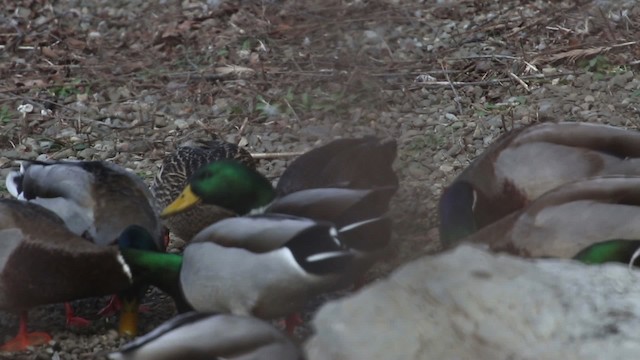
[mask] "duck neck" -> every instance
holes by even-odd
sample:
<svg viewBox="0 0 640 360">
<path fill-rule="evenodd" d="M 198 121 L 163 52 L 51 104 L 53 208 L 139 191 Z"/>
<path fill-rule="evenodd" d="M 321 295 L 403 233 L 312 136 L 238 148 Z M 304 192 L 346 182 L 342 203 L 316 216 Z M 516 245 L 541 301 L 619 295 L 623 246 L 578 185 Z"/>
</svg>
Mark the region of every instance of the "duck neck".
<svg viewBox="0 0 640 360">
<path fill-rule="evenodd" d="M 134 283 L 149 284 L 153 285 L 172 296 L 177 301 L 183 298 L 179 279 L 182 262 L 182 256 L 177 254 L 172 254 L 134 249 L 121 249 L 121 252 L 127 264 L 131 267 Z"/>
</svg>

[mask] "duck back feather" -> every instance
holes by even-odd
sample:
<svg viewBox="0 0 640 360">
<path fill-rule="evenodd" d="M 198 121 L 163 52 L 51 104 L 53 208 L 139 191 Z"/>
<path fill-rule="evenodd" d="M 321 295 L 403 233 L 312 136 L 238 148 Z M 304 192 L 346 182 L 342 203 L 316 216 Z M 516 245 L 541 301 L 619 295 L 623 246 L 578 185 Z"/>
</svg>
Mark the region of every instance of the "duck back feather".
<svg viewBox="0 0 640 360">
<path fill-rule="evenodd" d="M 155 210 L 155 201 L 148 188 L 140 178 L 117 165 L 98 161 L 53 161 L 49 162 L 33 161 L 22 161 L 20 172 L 14 172 L 7 177 L 7 187 L 16 198 L 34 202 L 49 209 L 63 218 L 68 227 L 75 233 L 88 238 L 97 244 L 104 245 L 112 244 L 123 230 L 132 225 L 138 225 L 147 229 L 157 241 L 158 247 L 162 248 L 160 237 L 160 222 Z"/>
</svg>

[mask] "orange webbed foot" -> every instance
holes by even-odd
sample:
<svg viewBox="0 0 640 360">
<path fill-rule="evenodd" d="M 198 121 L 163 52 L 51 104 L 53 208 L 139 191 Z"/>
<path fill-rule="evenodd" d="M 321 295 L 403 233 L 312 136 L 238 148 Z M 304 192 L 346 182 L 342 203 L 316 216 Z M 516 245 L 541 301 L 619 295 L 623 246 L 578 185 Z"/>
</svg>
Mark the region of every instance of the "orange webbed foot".
<svg viewBox="0 0 640 360">
<path fill-rule="evenodd" d="M 19 335 L 10 340 L 1 346 L 0 347 L 0 351 L 16 352 L 25 350 L 31 346 L 36 346 L 48 344 L 53 338 L 48 334 L 43 332 L 30 332 L 32 333 L 17 334 Z"/>
<path fill-rule="evenodd" d="M 74 311 L 72 305 L 69 303 L 65 303 L 66 322 L 67 326 L 84 327 L 88 326 L 92 323 L 90 321 L 78 316 L 74 316 Z"/>
</svg>

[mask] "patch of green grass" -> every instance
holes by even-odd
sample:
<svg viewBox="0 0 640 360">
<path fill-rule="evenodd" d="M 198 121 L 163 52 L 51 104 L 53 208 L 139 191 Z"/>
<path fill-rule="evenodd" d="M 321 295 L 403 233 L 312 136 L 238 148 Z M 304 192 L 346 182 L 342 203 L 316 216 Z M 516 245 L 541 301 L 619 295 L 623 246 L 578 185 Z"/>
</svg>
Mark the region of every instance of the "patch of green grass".
<svg viewBox="0 0 640 360">
<path fill-rule="evenodd" d="M 257 95 L 256 98 L 257 102 L 255 106 L 255 110 L 259 112 L 264 116 L 269 117 L 277 116 L 281 114 L 280 105 L 276 103 L 271 103 L 265 100 L 261 95 Z"/>
<path fill-rule="evenodd" d="M 359 101 L 359 94 L 345 94 L 341 92 L 336 92 L 326 93 L 320 89 L 308 90 L 304 90 L 299 93 L 292 87 L 288 87 L 286 91 L 271 95 L 268 101 L 265 96 L 256 95 L 253 110 L 259 112 L 261 116 L 270 117 L 282 115 L 293 116 L 307 116 L 311 113 L 331 114 L 337 116 L 347 113 L 351 107 Z M 235 113 L 245 115 L 240 108 L 235 107 Z"/>
<path fill-rule="evenodd" d="M 627 67 L 618 65 L 611 64 L 610 60 L 604 55 L 598 55 L 590 59 L 582 59 L 577 62 L 578 66 L 582 68 L 587 71 L 594 73 L 594 80 L 600 80 L 604 79 L 608 75 L 613 75 L 623 73 L 628 71 Z"/>
<path fill-rule="evenodd" d="M 72 81 L 68 84 L 61 86 L 53 87 L 48 90 L 50 94 L 54 95 L 58 98 L 66 98 L 70 96 L 84 93 L 88 93 L 90 90 L 83 85 L 83 80 L 77 79 Z"/>
<path fill-rule="evenodd" d="M 251 41 L 253 40 L 248 38 L 244 40 L 241 46 L 241 50 L 243 50 L 247 51 L 251 50 L 253 41 Z"/>
<path fill-rule="evenodd" d="M 0 122 L 3 124 L 7 124 L 10 122 L 13 115 L 8 106 L 7 105 L 3 105 L 0 109 Z"/>
<path fill-rule="evenodd" d="M 486 103 L 481 107 L 475 108 L 475 114 L 480 117 L 483 117 L 492 114 L 499 114 L 508 111 L 512 110 L 515 106 L 524 105 L 527 103 L 527 98 L 524 96 L 519 96 L 511 98 L 506 102 L 496 103 Z"/>
</svg>

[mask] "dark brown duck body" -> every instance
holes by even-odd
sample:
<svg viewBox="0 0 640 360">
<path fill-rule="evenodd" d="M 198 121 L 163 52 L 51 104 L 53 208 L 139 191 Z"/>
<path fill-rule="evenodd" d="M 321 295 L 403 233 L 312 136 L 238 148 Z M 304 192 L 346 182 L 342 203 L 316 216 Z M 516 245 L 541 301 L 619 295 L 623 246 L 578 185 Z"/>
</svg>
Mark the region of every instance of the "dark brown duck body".
<svg viewBox="0 0 640 360">
<path fill-rule="evenodd" d="M 276 189 L 276 195 L 280 197 L 297 191 L 318 188 L 334 188 L 367 189 L 378 187 L 398 187 L 398 178 L 391 166 L 396 158 L 397 145 L 394 139 L 381 139 L 374 137 L 364 137 L 362 138 L 352 138 L 338 139 L 303 154 L 291 162 L 279 180 Z"/>
<path fill-rule="evenodd" d="M 129 270 L 115 247 L 98 246 L 72 233 L 64 226 L 64 222 L 52 212 L 36 204 L 10 199 L 1 199 L 0 204 L 0 308 L 8 310 L 25 310 L 35 306 L 74 300 L 82 298 L 107 295 L 123 290 L 131 285 L 131 278 Z"/>
</svg>

